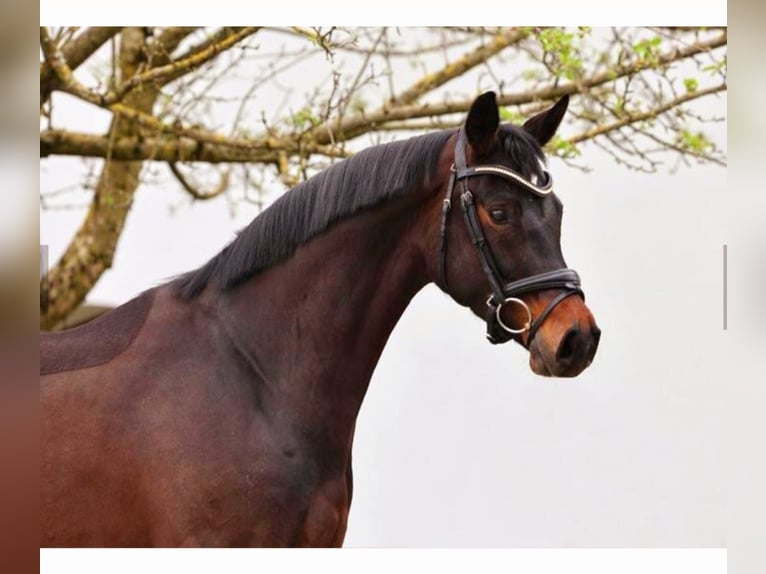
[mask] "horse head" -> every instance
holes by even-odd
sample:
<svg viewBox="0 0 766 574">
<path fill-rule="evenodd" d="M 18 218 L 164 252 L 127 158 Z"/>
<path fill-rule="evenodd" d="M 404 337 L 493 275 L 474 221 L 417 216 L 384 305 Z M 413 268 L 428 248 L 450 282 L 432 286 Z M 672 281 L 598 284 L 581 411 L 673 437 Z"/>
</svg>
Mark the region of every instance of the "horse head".
<svg viewBox="0 0 766 574">
<path fill-rule="evenodd" d="M 536 115 L 520 126 L 501 124 L 495 93 L 487 92 L 474 101 L 463 125 L 454 139 L 454 158 L 442 202 L 437 284 L 460 304 L 468 307 L 487 322 L 487 336 L 493 344 L 514 340 L 529 349 L 531 370 L 542 376 L 575 377 L 593 362 L 601 332 L 586 304 L 577 272 L 566 268 L 560 243 L 563 206 L 553 191 L 553 180 L 545 168 L 544 146 L 552 139 L 567 109 L 568 95 L 561 98 L 553 107 Z"/>
</svg>

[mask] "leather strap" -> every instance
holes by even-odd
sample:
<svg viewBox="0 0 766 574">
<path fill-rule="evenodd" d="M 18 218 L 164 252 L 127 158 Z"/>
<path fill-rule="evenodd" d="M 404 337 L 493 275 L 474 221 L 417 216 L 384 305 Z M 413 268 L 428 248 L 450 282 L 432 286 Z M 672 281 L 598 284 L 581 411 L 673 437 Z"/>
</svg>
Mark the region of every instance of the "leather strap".
<svg viewBox="0 0 766 574">
<path fill-rule="evenodd" d="M 460 196 L 466 225 L 472 243 L 477 248 L 481 264 L 491 286 L 495 300 L 501 302 L 505 299 L 502 285 L 499 280 L 500 274 L 493 256 L 491 252 L 479 220 L 474 201 L 473 195 L 468 189 Z"/>
<path fill-rule="evenodd" d="M 536 195 L 545 197 L 553 191 L 553 182 L 551 176 L 545 170 L 543 183 L 540 187 L 534 183 L 529 181 L 516 172 L 504 166 L 495 164 L 485 164 L 483 165 L 466 168 L 458 171 L 456 178 L 460 180 L 479 175 L 493 175 L 512 180 L 517 184 Z"/>
<path fill-rule="evenodd" d="M 456 171 L 453 163 L 450 169 L 450 178 L 448 183 L 446 195 L 443 200 L 441 215 L 440 233 L 439 260 L 438 270 L 439 280 L 442 286 L 446 289 L 448 288 L 446 265 L 447 239 L 447 231 L 448 217 L 451 210 L 452 195 L 456 179 Z"/>
<path fill-rule="evenodd" d="M 538 290 L 558 288 L 580 290 L 580 278 L 576 271 L 572 269 L 560 269 L 546 272 L 505 284 L 503 287 L 503 291 L 506 297 L 518 296 L 520 294 Z"/>
<path fill-rule="evenodd" d="M 535 320 L 529 329 L 525 346 L 528 348 L 534 338 L 535 335 L 538 330 L 547 317 L 559 303 L 570 296 L 576 294 L 580 294 L 582 297 L 582 291 L 579 289 L 563 291 L 549 301 L 545 308 Z"/>
</svg>

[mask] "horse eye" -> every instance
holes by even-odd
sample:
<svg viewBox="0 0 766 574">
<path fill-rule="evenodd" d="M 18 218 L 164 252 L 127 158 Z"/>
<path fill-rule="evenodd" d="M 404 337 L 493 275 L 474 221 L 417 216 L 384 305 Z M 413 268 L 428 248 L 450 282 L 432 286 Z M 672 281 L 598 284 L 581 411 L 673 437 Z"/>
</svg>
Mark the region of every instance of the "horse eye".
<svg viewBox="0 0 766 574">
<path fill-rule="evenodd" d="M 491 218 L 496 222 L 504 222 L 508 219 L 507 215 L 505 211 L 501 209 L 494 209 L 490 211 Z"/>
</svg>

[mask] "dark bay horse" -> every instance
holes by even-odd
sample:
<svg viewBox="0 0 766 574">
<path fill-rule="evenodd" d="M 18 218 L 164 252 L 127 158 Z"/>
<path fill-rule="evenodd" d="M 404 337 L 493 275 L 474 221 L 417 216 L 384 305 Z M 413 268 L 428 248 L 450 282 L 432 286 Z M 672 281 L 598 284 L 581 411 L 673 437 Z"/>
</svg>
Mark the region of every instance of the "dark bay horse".
<svg viewBox="0 0 766 574">
<path fill-rule="evenodd" d="M 147 292 L 100 318 L 70 331 L 41 335 L 41 546 L 341 546 L 352 496 L 351 452 L 356 418 L 374 368 L 392 330 L 414 295 L 431 281 L 487 322 L 488 338 L 495 343 L 514 340 L 529 351 L 531 370 L 547 376 L 576 376 L 593 361 L 600 333 L 584 301 L 577 272 L 566 268 L 560 247 L 561 206 L 544 165 L 542 147 L 554 135 L 568 105 L 566 97 L 520 126 L 500 125 L 495 95 L 490 92 L 476 98 L 461 129 L 443 131 L 367 149 L 331 167 L 286 193 L 203 267 Z"/>
</svg>

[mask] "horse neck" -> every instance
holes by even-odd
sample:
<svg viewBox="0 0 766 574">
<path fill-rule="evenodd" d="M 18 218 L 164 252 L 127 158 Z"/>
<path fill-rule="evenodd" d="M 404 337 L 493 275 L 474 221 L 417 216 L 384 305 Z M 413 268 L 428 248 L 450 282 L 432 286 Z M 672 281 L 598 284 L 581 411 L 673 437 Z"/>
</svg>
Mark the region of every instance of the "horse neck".
<svg viewBox="0 0 766 574">
<path fill-rule="evenodd" d="M 425 259 L 430 242 L 424 239 L 429 226 L 415 225 L 428 202 L 414 194 L 388 202 L 378 208 L 358 214 L 336 225 L 296 250 L 291 258 L 259 274 L 235 289 L 221 294 L 222 315 L 235 342 L 248 357 L 264 383 L 274 407 L 316 428 L 332 420 L 332 435 L 341 441 L 350 440 L 355 419 L 376 364 L 391 332 L 412 298 L 430 280 Z"/>
</svg>

